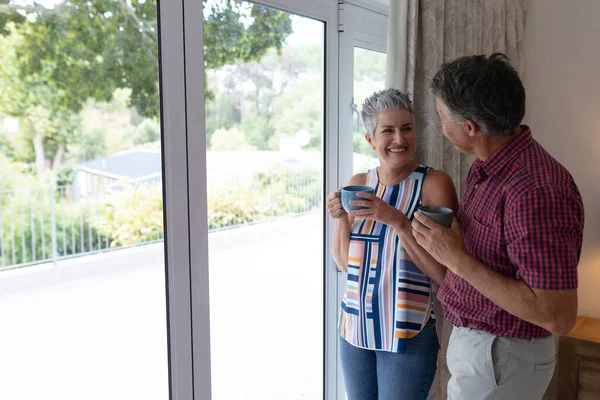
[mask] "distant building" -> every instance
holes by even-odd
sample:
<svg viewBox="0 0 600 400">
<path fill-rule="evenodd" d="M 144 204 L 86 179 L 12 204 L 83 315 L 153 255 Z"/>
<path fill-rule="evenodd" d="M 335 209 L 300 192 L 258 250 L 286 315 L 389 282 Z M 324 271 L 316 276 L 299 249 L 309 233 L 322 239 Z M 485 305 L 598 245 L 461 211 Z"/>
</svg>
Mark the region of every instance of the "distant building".
<svg viewBox="0 0 600 400">
<path fill-rule="evenodd" d="M 111 193 L 123 191 L 126 187 L 136 185 L 158 183 L 162 183 L 162 163 L 160 150 L 152 149 L 139 148 L 121 152 L 102 158 L 86 162 L 77 166 L 77 172 L 75 178 L 74 187 L 77 197 L 85 197 L 101 192 L 107 192 Z"/>
</svg>

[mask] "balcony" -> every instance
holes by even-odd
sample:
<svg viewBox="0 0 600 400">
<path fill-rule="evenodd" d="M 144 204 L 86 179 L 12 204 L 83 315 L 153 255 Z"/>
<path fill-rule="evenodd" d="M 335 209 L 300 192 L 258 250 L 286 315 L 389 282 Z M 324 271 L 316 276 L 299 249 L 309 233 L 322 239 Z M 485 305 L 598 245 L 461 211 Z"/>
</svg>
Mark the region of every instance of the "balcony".
<svg viewBox="0 0 600 400">
<path fill-rule="evenodd" d="M 19 400 L 96 400 L 168 399 L 168 383 L 164 256 L 162 243 L 156 243 L 48 263 L 0 272 L 0 321 L 11 321 L 2 326 L 0 337 L 0 378 L 0 398 Z M 303 215 L 209 233 L 210 253 L 211 345 L 213 396 L 215 400 L 315 399 L 322 396 L 323 315 L 322 310 L 323 269 L 322 236 L 313 234 L 322 226 L 322 216 L 318 211 Z"/>
</svg>

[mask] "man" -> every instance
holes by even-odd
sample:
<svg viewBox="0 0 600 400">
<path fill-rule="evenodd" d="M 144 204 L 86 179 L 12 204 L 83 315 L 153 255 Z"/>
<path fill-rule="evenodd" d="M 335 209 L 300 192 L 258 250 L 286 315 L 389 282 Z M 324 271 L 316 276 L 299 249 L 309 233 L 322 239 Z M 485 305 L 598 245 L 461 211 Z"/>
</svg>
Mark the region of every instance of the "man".
<svg viewBox="0 0 600 400">
<path fill-rule="evenodd" d="M 477 155 L 466 181 L 465 193 L 452 227 L 448 229 L 419 214 L 413 224 L 413 232 L 419 244 L 448 269 L 445 280 L 437 295 L 445 308 L 445 318 L 454 324 L 448 348 L 447 360 L 451 378 L 448 384 L 448 400 L 522 399 L 533 400 L 542 399 L 553 374 L 556 354 L 552 334 L 565 335 L 573 328 L 577 311 L 577 267 L 581 251 L 584 220 L 583 203 L 577 187 L 570 173 L 533 139 L 530 128 L 521 124 L 525 111 L 525 90 L 517 73 L 503 54 L 465 57 L 442 66 L 431 84 L 444 134 L 460 152 Z"/>
</svg>

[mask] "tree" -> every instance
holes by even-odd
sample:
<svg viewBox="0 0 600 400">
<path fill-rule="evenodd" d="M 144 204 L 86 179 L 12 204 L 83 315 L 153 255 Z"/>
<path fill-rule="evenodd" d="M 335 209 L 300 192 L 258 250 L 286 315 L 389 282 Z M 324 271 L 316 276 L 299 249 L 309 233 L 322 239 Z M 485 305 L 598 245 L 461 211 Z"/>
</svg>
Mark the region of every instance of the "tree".
<svg viewBox="0 0 600 400">
<path fill-rule="evenodd" d="M 272 122 L 276 104 L 283 95 L 302 89 L 300 85 L 294 85 L 300 79 L 304 80 L 309 76 L 321 75 L 322 57 L 322 47 L 317 45 L 294 45 L 283 48 L 280 55 L 273 49 L 269 50 L 261 60 L 254 62 L 237 62 L 233 65 L 221 68 L 217 71 L 210 71 L 208 76 L 214 87 L 215 100 L 207 106 L 206 113 L 208 139 L 215 129 L 226 128 L 239 124 L 240 130 L 245 133 L 248 143 L 259 150 L 269 150 L 278 146 L 277 139 L 270 140 L 276 134 Z M 293 101 L 294 95 L 289 95 L 290 101 Z M 286 112 L 280 108 L 276 112 Z"/>
<path fill-rule="evenodd" d="M 83 162 L 99 158 L 106 157 L 109 153 L 106 138 L 106 133 L 103 127 L 98 127 L 88 132 L 84 132 L 78 145 L 76 153 L 78 161 Z"/>
<path fill-rule="evenodd" d="M 4 35 L 9 33 L 7 26 L 10 22 L 22 23 L 26 18 L 18 12 L 24 7 L 20 5 L 10 4 L 12 2 L 9 0 L 0 0 L 0 35 Z"/>
<path fill-rule="evenodd" d="M 259 150 L 269 150 L 269 139 L 274 135 L 275 131 L 271 124 L 270 120 L 262 116 L 252 114 L 245 118 L 240 125 L 241 131 L 245 133 L 246 139 L 249 145 Z"/>
<path fill-rule="evenodd" d="M 319 73 L 306 79 L 296 81 L 285 94 L 278 98 L 274 105 L 273 119 L 271 121 L 276 133 L 270 140 L 270 147 L 275 150 L 278 146 L 280 136 L 295 136 L 299 129 L 305 129 L 312 135 L 309 143 L 306 149 L 320 149 L 323 129 L 323 82 Z"/>
<path fill-rule="evenodd" d="M 5 0 L 0 0 L 0 30 L 3 65 L 0 72 L 3 88 L 0 106 L 6 114 L 19 117 L 29 125 L 37 170 L 41 173 L 49 169 L 56 175 L 69 144 L 76 144 L 80 133 L 76 117 L 90 98 L 103 102 L 109 102 L 117 88 L 130 88 L 130 104 L 142 117 L 157 118 L 159 114 L 158 77 L 158 54 L 156 1 L 136 0 L 70 0 L 61 2 L 49 10 L 36 3 L 24 5 Z M 205 68 L 212 69 L 241 60 L 247 62 L 260 59 L 269 49 L 274 48 L 279 52 L 286 38 L 292 31 L 290 17 L 285 13 L 236 0 L 211 0 L 210 10 L 204 11 L 205 49 Z"/>
<path fill-rule="evenodd" d="M 14 11 L 18 8 L 33 15 L 29 20 L 20 20 L 19 29 L 23 29 L 24 46 L 20 49 L 23 77 L 41 74 L 55 84 L 62 95 L 59 100 L 60 106 L 77 112 L 89 97 L 108 102 L 116 88 L 131 88 L 131 104 L 143 116 L 151 118 L 159 116 L 158 82 L 158 55 L 156 1 L 136 0 L 70 0 L 60 3 L 51 11 L 37 4 L 29 7 L 12 4 L 0 8 L 0 12 L 20 18 Z M 280 51 L 286 38 L 293 30 L 289 14 L 236 0 L 211 0 L 210 10 L 204 11 L 205 53 L 205 69 L 215 69 L 239 60 L 247 62 L 260 59 L 271 47 Z M 205 7 L 209 0 L 203 0 Z"/>
<path fill-rule="evenodd" d="M 0 84 L 3 89 L 0 93 L 0 110 L 4 114 L 20 118 L 25 124 L 25 133 L 30 138 L 35 158 L 36 169 L 40 174 L 48 170 L 55 176 L 61 166 L 67 145 L 75 141 L 80 129 L 81 122 L 77 114 L 66 108 L 60 106 L 62 94 L 59 88 L 39 73 L 32 73 L 25 76 L 21 75 L 22 67 L 19 57 L 19 50 L 24 43 L 23 35 L 16 31 L 13 24 L 7 28 L 12 32 L 8 35 L 0 37 L 0 46 L 3 50 L 0 54 Z"/>
<path fill-rule="evenodd" d="M 149 119 L 145 119 L 136 127 L 132 135 L 132 140 L 135 145 L 140 145 L 155 142 L 160 140 L 160 125 L 154 121 Z"/>
<path fill-rule="evenodd" d="M 8 139 L 4 133 L 0 133 L 0 154 L 8 159 L 12 159 L 14 156 L 14 147 L 10 140 Z"/>
<path fill-rule="evenodd" d="M 217 129 L 212 135 L 210 149 L 214 151 L 227 151 L 250 150 L 254 150 L 246 141 L 245 134 L 235 127 L 231 129 Z"/>
</svg>

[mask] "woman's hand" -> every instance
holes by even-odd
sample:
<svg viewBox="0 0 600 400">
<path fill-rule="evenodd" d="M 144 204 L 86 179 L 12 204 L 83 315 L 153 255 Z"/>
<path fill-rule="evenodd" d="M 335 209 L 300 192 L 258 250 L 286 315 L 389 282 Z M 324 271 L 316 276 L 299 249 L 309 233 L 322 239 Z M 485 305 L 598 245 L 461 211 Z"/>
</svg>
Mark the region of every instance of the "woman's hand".
<svg viewBox="0 0 600 400">
<path fill-rule="evenodd" d="M 347 218 L 348 214 L 342 207 L 340 193 L 336 191 L 331 193 L 326 199 L 326 203 L 329 214 L 332 219 L 338 219 Z"/>
<path fill-rule="evenodd" d="M 362 209 L 349 211 L 351 215 L 357 218 L 370 219 L 393 227 L 397 230 L 404 230 L 410 228 L 410 222 L 403 212 L 388 204 L 380 198 L 370 193 L 360 192 L 356 196 L 366 200 L 357 200 L 349 202 L 351 206 L 358 206 L 365 207 Z"/>
</svg>

